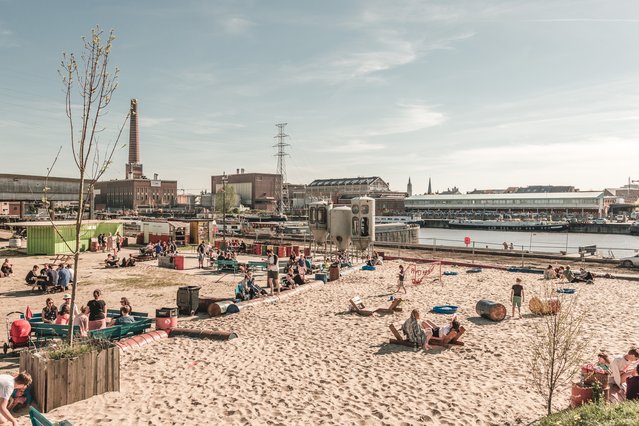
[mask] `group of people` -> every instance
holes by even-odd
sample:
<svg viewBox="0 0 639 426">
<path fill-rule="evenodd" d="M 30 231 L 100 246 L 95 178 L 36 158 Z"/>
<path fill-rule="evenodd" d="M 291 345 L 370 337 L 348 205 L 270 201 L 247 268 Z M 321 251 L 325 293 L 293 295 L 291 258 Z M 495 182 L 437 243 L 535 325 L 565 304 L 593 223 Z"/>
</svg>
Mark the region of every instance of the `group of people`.
<svg viewBox="0 0 639 426">
<path fill-rule="evenodd" d="M 144 247 L 140 248 L 140 254 L 144 256 L 151 256 L 155 257 L 169 255 L 174 255 L 178 253 L 177 245 L 171 237 L 168 242 L 159 240 L 156 243 L 150 242 Z"/>
<path fill-rule="evenodd" d="M 107 309 L 106 302 L 100 298 L 102 294 L 100 290 L 96 289 L 93 293 L 94 298 L 80 308 L 75 303 L 71 307 L 71 295 L 67 293 L 63 295 L 63 302 L 58 308 L 51 297 L 47 298 L 45 307 L 42 310 L 42 319 L 44 323 L 66 325 L 69 321 L 73 310 L 73 324 L 78 326 L 81 336 L 86 337 L 89 330 L 100 329 L 109 326 L 127 323 L 131 323 L 135 321 L 131 315 L 132 309 L 131 305 L 126 297 L 121 298 L 120 314 L 108 321 Z"/>
<path fill-rule="evenodd" d="M 61 291 L 67 290 L 69 286 L 73 281 L 74 271 L 70 264 L 61 263 L 56 267 L 52 264 L 45 264 L 40 270 L 38 265 L 34 265 L 25 278 L 26 284 L 32 286 L 31 291 L 35 291 L 39 287 L 41 291 L 48 292 L 58 287 Z"/>
<path fill-rule="evenodd" d="M 584 282 L 590 284 L 594 283 L 594 277 L 592 273 L 584 269 L 583 267 L 579 268 L 579 272 L 575 274 L 572 270 L 568 264 L 566 267 L 560 266 L 555 268 L 551 265 L 547 265 L 549 266 L 544 270 L 544 279 L 548 280 L 557 279 L 565 280 L 570 283 L 580 282 Z"/>
<path fill-rule="evenodd" d="M 431 348 L 429 342 L 432 337 L 441 338 L 454 339 L 460 332 L 460 323 L 455 314 L 445 325 L 439 326 L 428 320 L 421 320 L 420 312 L 416 309 L 413 309 L 410 316 L 402 326 L 402 331 L 409 341 L 416 344 L 416 346 L 428 351 Z"/>
<path fill-rule="evenodd" d="M 613 393 L 618 399 L 633 400 L 639 400 L 639 350 L 632 348 L 627 353 L 616 355 L 611 361 L 606 353 L 599 353 L 597 362 L 594 366 L 595 372 L 601 372 L 609 374 L 609 384 L 614 387 Z"/>
<path fill-rule="evenodd" d="M 118 253 L 121 249 L 123 238 L 118 231 L 115 236 L 110 233 L 106 234 L 102 233 L 97 235 L 98 245 L 99 250 L 111 252 L 115 249 Z"/>
<path fill-rule="evenodd" d="M 120 260 L 119 256 L 108 253 L 106 260 L 105 258 L 105 263 L 106 267 L 116 268 L 121 267 L 132 267 L 136 265 L 136 261 L 132 254 L 129 254 L 128 258 L 124 257 Z"/>
<path fill-rule="evenodd" d="M 263 296 L 268 294 L 266 290 L 257 285 L 251 271 L 246 271 L 242 280 L 238 284 L 235 289 L 235 299 L 242 301 L 249 300 Z"/>
</svg>

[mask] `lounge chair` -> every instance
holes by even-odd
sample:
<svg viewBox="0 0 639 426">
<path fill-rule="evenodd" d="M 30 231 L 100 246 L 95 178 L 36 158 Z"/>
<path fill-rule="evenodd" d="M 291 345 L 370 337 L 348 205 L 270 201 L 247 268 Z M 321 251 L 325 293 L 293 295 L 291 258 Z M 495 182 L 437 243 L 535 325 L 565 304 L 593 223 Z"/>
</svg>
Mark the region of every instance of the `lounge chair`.
<svg viewBox="0 0 639 426">
<path fill-rule="evenodd" d="M 463 346 L 464 342 L 460 341 L 459 338 L 463 335 L 465 331 L 465 327 L 460 327 L 460 330 L 453 336 L 449 335 L 442 337 L 431 337 L 429 340 L 429 345 L 436 345 L 440 346 L 455 345 Z M 411 347 L 415 347 L 415 343 L 403 337 L 394 325 L 395 324 L 390 324 L 389 327 L 394 337 L 390 339 L 390 344 L 396 344 Z"/>
<path fill-rule="evenodd" d="M 366 308 L 361 299 L 359 296 L 357 296 L 349 300 L 350 306 L 351 304 L 351 309 L 358 314 L 364 316 L 371 316 L 376 312 L 377 308 L 370 310 L 372 309 L 366 309 Z"/>
<path fill-rule="evenodd" d="M 366 316 L 370 316 L 377 312 L 381 314 L 391 314 L 397 311 L 401 311 L 402 309 L 398 307 L 402 300 L 400 297 L 392 301 L 388 307 L 384 307 L 366 308 L 359 296 L 357 296 L 349 300 L 352 310 L 361 315 Z"/>
<path fill-rule="evenodd" d="M 29 415 L 31 422 L 32 426 L 72 426 L 72 424 L 66 420 L 58 422 L 53 422 L 47 419 L 43 414 L 37 411 L 32 405 L 29 410 Z"/>
<path fill-rule="evenodd" d="M 386 314 L 391 314 L 395 312 L 401 312 L 403 308 L 399 307 L 399 306 L 403 299 L 399 298 L 395 298 L 391 303 L 388 308 L 378 308 L 376 312 Z"/>
</svg>

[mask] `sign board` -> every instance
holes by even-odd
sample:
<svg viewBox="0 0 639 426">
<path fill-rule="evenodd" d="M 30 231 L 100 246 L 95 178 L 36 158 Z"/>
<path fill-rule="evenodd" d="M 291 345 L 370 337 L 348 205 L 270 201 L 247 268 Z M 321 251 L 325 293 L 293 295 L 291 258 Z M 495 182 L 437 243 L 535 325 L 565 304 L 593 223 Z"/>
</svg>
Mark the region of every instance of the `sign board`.
<svg viewBox="0 0 639 426">
<path fill-rule="evenodd" d="M 150 182 L 150 186 L 153 187 L 161 187 L 161 181 L 159 180 L 151 180 Z"/>
</svg>

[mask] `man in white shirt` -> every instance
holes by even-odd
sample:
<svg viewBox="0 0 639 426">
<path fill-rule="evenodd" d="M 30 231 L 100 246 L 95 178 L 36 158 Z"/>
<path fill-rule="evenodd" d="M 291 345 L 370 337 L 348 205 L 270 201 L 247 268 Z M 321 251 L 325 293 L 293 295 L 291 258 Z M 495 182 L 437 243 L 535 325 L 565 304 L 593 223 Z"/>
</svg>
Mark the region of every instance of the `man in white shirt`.
<svg viewBox="0 0 639 426">
<path fill-rule="evenodd" d="M 632 363 L 636 362 L 639 358 L 639 352 L 637 349 L 631 348 L 626 355 L 619 355 L 614 357 L 610 365 L 611 376 L 610 377 L 610 384 L 614 383 L 622 390 L 627 378 L 633 376 L 634 372 L 632 368 L 630 368 Z"/>
<path fill-rule="evenodd" d="M 5 419 L 10 422 L 12 426 L 18 426 L 17 420 L 13 417 L 8 408 L 8 404 L 12 394 L 15 389 L 20 390 L 24 390 L 31 384 L 32 380 L 31 376 L 26 371 L 15 376 L 8 375 L 0 375 L 0 421 L 4 422 Z"/>
</svg>

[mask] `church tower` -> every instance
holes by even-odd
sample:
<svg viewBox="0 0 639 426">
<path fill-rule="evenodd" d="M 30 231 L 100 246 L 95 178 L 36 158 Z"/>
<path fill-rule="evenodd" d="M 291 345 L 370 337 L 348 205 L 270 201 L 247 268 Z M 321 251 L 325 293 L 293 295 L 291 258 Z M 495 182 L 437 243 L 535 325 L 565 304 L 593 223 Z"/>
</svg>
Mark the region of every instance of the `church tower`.
<svg viewBox="0 0 639 426">
<path fill-rule="evenodd" d="M 428 187 L 427 195 L 432 195 L 432 188 L 431 183 L 431 179 L 429 176 Z"/>
<path fill-rule="evenodd" d="M 409 178 L 407 186 L 407 192 L 409 197 L 412 196 L 412 185 L 410 177 Z"/>
</svg>

